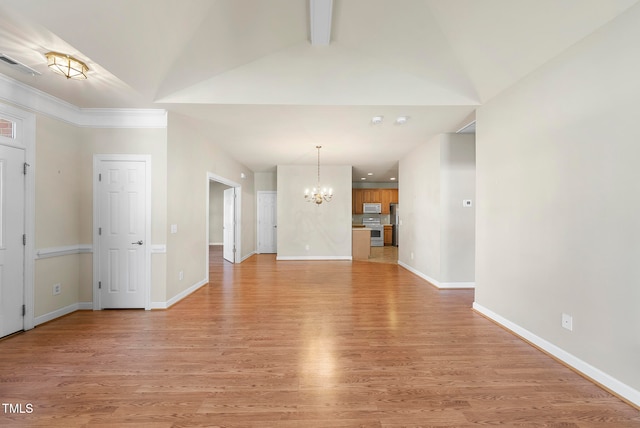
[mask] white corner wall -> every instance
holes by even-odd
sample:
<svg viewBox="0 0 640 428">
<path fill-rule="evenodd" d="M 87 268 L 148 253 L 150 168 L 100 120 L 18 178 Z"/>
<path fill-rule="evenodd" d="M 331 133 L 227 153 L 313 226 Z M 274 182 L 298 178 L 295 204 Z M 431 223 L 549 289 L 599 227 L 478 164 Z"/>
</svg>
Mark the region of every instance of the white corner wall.
<svg viewBox="0 0 640 428">
<path fill-rule="evenodd" d="M 475 279 L 475 190 L 475 139 L 473 135 L 451 134 L 442 134 L 417 147 L 400 161 L 399 193 L 401 226 L 400 230 L 399 263 L 404 267 L 419 275 L 439 288 L 473 287 Z M 464 207 L 462 203 L 466 199 L 472 200 L 472 207 Z"/>
<path fill-rule="evenodd" d="M 437 136 L 413 150 L 399 162 L 399 185 L 400 217 L 398 259 L 400 264 L 414 271 L 433 283 L 437 283 L 440 277 L 441 255 L 440 248 L 441 244 L 440 179 L 440 147 L 441 137 Z"/>
<path fill-rule="evenodd" d="M 334 196 L 331 202 L 318 205 L 304 201 L 304 189 L 314 185 L 317 180 L 317 166 L 282 165 L 277 167 L 277 183 L 278 251 L 277 260 L 303 260 L 322 259 L 351 260 L 352 251 L 351 244 L 351 232 L 352 192 L 351 188 L 352 166 L 321 166 L 322 184 L 334 188 Z"/>
<path fill-rule="evenodd" d="M 640 184 L 638 165 L 640 157 L 640 103 L 640 56 L 636 54 L 640 31 L 640 5 L 634 7 L 479 109 L 477 115 L 477 199 L 476 308 L 520 333 L 634 403 L 640 406 L 640 309 L 640 222 Z M 562 313 L 573 316 L 573 331 L 561 328 Z"/>
</svg>

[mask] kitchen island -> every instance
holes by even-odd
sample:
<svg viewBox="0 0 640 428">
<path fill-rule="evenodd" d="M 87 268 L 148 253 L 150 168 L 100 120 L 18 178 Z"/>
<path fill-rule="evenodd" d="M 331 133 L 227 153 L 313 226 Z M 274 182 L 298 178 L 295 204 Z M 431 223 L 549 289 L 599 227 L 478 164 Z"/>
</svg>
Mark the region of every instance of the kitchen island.
<svg viewBox="0 0 640 428">
<path fill-rule="evenodd" d="M 352 227 L 352 260 L 368 260 L 371 250 L 371 229 L 363 227 Z"/>
</svg>

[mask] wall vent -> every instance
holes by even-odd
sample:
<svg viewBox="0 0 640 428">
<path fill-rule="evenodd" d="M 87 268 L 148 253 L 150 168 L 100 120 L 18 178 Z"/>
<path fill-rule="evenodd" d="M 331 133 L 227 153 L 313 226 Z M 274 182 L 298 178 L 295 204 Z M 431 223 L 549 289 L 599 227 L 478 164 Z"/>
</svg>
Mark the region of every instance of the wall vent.
<svg viewBox="0 0 640 428">
<path fill-rule="evenodd" d="M 25 65 L 5 54 L 0 53 L 0 61 L 11 67 L 13 69 L 20 72 L 25 74 L 36 75 L 40 75 L 41 73 Z"/>
</svg>

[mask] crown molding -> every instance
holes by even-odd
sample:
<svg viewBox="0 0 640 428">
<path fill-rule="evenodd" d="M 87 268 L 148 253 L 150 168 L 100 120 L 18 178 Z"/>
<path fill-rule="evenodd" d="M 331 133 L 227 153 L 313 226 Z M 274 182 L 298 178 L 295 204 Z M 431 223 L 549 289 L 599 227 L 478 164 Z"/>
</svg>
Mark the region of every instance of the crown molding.
<svg viewBox="0 0 640 428">
<path fill-rule="evenodd" d="M 114 109 L 80 108 L 51 95 L 22 83 L 0 73 L 0 100 L 4 101 L 30 111 L 48 116 L 79 127 L 96 128 L 167 128 L 167 111 L 163 109 Z"/>
</svg>

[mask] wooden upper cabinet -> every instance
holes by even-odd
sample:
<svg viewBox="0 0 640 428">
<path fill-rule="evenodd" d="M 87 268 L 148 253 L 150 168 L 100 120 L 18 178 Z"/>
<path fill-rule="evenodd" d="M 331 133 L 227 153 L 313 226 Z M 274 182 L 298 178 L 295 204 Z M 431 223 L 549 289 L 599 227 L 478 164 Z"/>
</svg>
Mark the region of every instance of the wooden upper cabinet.
<svg viewBox="0 0 640 428">
<path fill-rule="evenodd" d="M 392 195 L 390 191 L 392 189 L 381 189 L 381 213 L 384 214 L 388 214 L 390 213 L 390 209 L 391 197 Z"/>
<path fill-rule="evenodd" d="M 381 214 L 389 214 L 390 210 L 389 205 L 392 203 L 398 203 L 398 189 L 364 189 L 354 188 L 352 191 L 352 214 L 363 214 L 363 203 L 381 203 Z"/>
<path fill-rule="evenodd" d="M 380 203 L 381 201 L 381 195 L 380 190 L 382 189 L 361 189 L 363 193 L 363 203 Z"/>
<path fill-rule="evenodd" d="M 396 205 L 399 201 L 398 200 L 398 196 L 399 192 L 398 189 L 390 189 L 391 191 L 391 199 L 390 203 L 396 203 Z"/>
<path fill-rule="evenodd" d="M 352 192 L 352 197 L 353 211 L 352 209 L 353 214 L 363 214 L 364 193 L 361 191 L 364 189 L 353 189 Z"/>
</svg>

